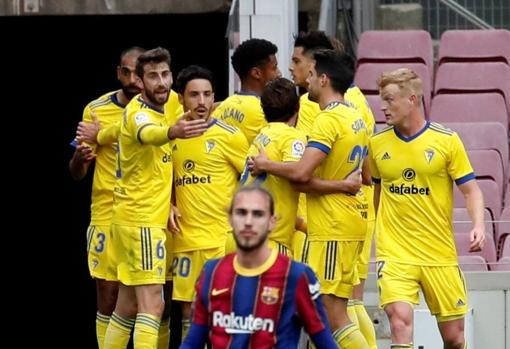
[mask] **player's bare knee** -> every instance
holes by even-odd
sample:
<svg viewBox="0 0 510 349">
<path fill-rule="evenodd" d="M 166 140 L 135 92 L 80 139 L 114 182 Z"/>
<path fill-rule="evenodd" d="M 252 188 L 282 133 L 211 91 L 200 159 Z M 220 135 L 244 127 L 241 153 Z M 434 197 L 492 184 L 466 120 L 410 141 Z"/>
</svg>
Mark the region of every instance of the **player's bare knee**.
<svg viewBox="0 0 510 349">
<path fill-rule="evenodd" d="M 443 339 L 444 341 L 444 348 L 447 349 L 463 349 L 464 347 L 464 335 L 462 334 L 457 334 L 453 335 Z"/>
</svg>

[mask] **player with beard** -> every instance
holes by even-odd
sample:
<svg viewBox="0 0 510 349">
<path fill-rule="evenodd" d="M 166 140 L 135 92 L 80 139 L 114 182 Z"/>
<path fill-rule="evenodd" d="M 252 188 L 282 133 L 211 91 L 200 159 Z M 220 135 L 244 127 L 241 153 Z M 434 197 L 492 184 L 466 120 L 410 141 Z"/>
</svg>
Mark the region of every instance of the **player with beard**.
<svg viewBox="0 0 510 349">
<path fill-rule="evenodd" d="M 136 72 L 142 93 L 134 98 L 126 107 L 122 122 L 117 146 L 116 173 L 117 180 L 114 190 L 114 201 L 111 234 L 112 255 L 117 277 L 120 282 L 117 302 L 105 335 L 104 348 L 125 348 L 129 340 L 131 329 L 134 324 L 134 347 L 156 348 L 158 344 L 158 334 L 164 303 L 162 296 L 162 286 L 165 282 L 166 268 L 166 229 L 170 211 L 172 169 L 170 143 L 177 137 L 183 138 L 201 135 L 207 127 L 203 120 L 186 121 L 183 116 L 174 126 L 170 126 L 162 108 L 167 101 L 172 81 L 170 66 L 170 54 L 166 49 L 157 48 L 139 55 L 136 65 Z"/>
<path fill-rule="evenodd" d="M 116 144 L 110 144 L 103 146 L 97 146 L 84 143 L 75 144 L 76 148 L 69 165 L 72 177 L 76 180 L 82 180 L 86 175 L 91 163 L 95 161 L 94 174 L 92 188 L 91 222 L 87 230 L 87 249 L 89 272 L 96 282 L 97 305 L 96 324 L 96 333 L 99 349 L 103 348 L 104 335 L 116 302 L 118 287 L 116 277 L 109 268 L 108 260 L 110 253 L 110 228 L 113 204 L 113 190 L 115 182 L 115 160 Z M 132 47 L 123 51 L 120 56 L 120 62 L 117 68 L 117 76 L 122 89 L 107 93 L 91 102 L 85 108 L 83 114 L 83 122 L 92 122 L 94 118 L 106 128 L 120 121 L 125 108 L 129 102 L 140 90 L 136 83 L 135 69 L 137 57 L 146 50 L 139 47 Z"/>
<path fill-rule="evenodd" d="M 265 189 L 254 186 L 246 186 L 235 192 L 229 211 L 229 218 L 232 228 L 237 251 L 222 258 L 207 262 L 196 285 L 196 294 L 192 326 L 188 335 L 181 346 L 182 349 L 203 349 L 209 336 L 212 348 L 297 348 L 300 331 L 303 326 L 317 348 L 337 348 L 336 344 L 332 338 L 320 295 L 320 286 L 312 270 L 304 264 L 294 261 L 268 246 L 268 236 L 276 222 L 273 196 Z"/>
<path fill-rule="evenodd" d="M 351 59 L 344 54 L 331 50 L 322 50 L 314 53 L 314 60 L 307 80 L 310 99 L 320 104 L 321 111 L 314 121 L 306 149 L 301 160 L 292 162 L 278 162 L 270 160 L 262 148 L 258 155 L 248 160 L 248 165 L 253 176 L 264 172 L 282 177 L 294 182 L 308 183 L 314 177 L 329 180 L 341 181 L 353 173 L 361 169 L 368 142 L 368 131 L 359 111 L 345 104 L 344 95 L 352 81 L 354 74 L 348 63 Z M 344 193 L 321 195 L 307 192 L 308 240 L 302 259 L 316 272 L 321 285 L 324 303 L 335 339 L 341 348 L 369 349 L 368 344 L 356 325 L 351 322 L 347 315 L 347 304 L 357 279 L 356 264 L 363 245 L 366 231 L 367 204 L 364 194 L 361 190 L 355 195 Z"/>
<path fill-rule="evenodd" d="M 194 294 L 194 286 L 205 262 L 225 255 L 225 242 L 230 229 L 226 210 L 236 186 L 239 175 L 243 169 L 248 148 L 248 143 L 244 135 L 240 130 L 212 117 L 211 113 L 214 100 L 214 86 L 212 72 L 201 67 L 192 65 L 182 70 L 177 77 L 175 86 L 184 109 L 189 112 L 189 119 L 204 120 L 208 126 L 207 130 L 200 136 L 190 139 L 177 139 L 172 148 L 175 198 L 180 217 L 171 229 L 174 233 L 173 238 L 174 257 L 172 262 L 174 287 L 172 299 L 181 302 L 183 318 L 182 334 L 184 338 L 189 328 L 191 313 L 191 304 Z"/>
</svg>

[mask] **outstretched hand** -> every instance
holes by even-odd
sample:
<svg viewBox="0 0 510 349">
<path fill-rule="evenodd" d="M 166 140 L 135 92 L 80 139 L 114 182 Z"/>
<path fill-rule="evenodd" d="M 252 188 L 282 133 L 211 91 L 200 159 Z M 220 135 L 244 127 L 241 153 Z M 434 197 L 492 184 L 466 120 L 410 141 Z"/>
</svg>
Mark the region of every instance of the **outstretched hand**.
<svg viewBox="0 0 510 349">
<path fill-rule="evenodd" d="M 201 135 L 206 131 L 208 126 L 207 122 L 203 119 L 189 120 L 189 116 L 191 115 L 191 111 L 186 111 L 178 120 L 176 124 L 169 129 L 168 134 L 169 139 L 181 138 L 183 139 L 197 137 Z"/>
</svg>

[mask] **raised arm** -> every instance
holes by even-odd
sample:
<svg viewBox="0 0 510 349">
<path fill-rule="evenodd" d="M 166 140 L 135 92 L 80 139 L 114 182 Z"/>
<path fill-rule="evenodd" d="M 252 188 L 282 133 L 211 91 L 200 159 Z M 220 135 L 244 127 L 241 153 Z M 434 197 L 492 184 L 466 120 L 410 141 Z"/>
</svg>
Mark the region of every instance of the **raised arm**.
<svg viewBox="0 0 510 349">
<path fill-rule="evenodd" d="M 294 162 L 278 162 L 269 160 L 262 148 L 259 149 L 260 153 L 256 157 L 248 158 L 248 167 L 253 175 L 257 175 L 263 172 L 267 172 L 274 175 L 285 178 L 293 182 L 304 183 L 310 181 L 315 170 L 320 164 L 327 154 L 316 148 L 307 147 L 301 160 Z"/>
</svg>

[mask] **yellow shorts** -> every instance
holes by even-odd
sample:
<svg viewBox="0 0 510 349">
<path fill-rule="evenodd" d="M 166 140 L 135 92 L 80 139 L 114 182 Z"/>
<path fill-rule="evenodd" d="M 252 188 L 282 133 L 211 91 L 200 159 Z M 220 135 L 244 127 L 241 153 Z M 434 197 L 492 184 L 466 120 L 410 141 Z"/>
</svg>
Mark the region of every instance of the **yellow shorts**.
<svg viewBox="0 0 510 349">
<path fill-rule="evenodd" d="M 357 267 L 359 278 L 366 280 L 368 276 L 369 263 L 373 237 L 374 233 L 375 225 L 375 220 L 367 221 L 367 231 L 365 241 L 359 258 Z"/>
<path fill-rule="evenodd" d="M 431 314 L 436 316 L 439 322 L 455 316 L 464 315 L 468 309 L 465 283 L 463 274 L 458 266 L 421 266 L 378 260 L 376 268 L 380 293 L 380 307 L 383 308 L 388 304 L 400 301 L 415 304 L 419 304 L 419 291 L 421 287 L 425 300 L 430 310 Z"/>
<path fill-rule="evenodd" d="M 173 288 L 172 299 L 175 300 L 187 302 L 192 302 L 195 290 L 195 284 L 200 274 L 205 263 L 211 259 L 223 257 L 226 254 L 224 248 L 213 248 L 213 249 L 179 252 L 174 252 L 174 255 L 172 263 L 173 279 Z"/>
<path fill-rule="evenodd" d="M 114 252 L 114 256 L 118 280 L 124 284 L 130 286 L 154 284 L 164 284 L 166 271 L 166 250 L 165 246 L 166 238 L 166 229 L 160 228 L 138 227 L 120 226 L 122 225 L 112 224 L 111 231 L 111 241 Z"/>
<path fill-rule="evenodd" d="M 301 231 L 297 230 L 294 232 L 293 239 L 293 255 L 295 260 L 298 261 L 302 262 L 303 260 L 303 251 L 307 238 L 307 234 Z"/>
<path fill-rule="evenodd" d="M 112 259 L 112 249 L 110 241 L 110 225 L 90 225 L 87 230 L 87 252 L 88 266 L 90 274 L 93 278 L 103 279 L 113 281 L 117 281 Z"/>
<path fill-rule="evenodd" d="M 165 229 L 166 237 L 165 247 L 166 251 L 166 271 L 165 280 L 168 281 L 172 281 L 173 279 L 172 265 L 173 257 L 173 237 L 172 233 Z"/>
<path fill-rule="evenodd" d="M 307 240 L 303 250 L 303 259 L 315 272 L 320 282 L 322 294 L 332 294 L 341 298 L 351 298 L 353 286 L 359 283 L 356 266 L 359 256 L 363 247 L 363 241 L 313 241 Z"/>
<path fill-rule="evenodd" d="M 291 258 L 293 257 L 293 254 L 292 249 L 291 249 L 284 245 L 278 242 L 269 239 L 268 242 L 269 247 L 272 249 L 276 250 L 281 254 L 282 254 Z"/>
</svg>

